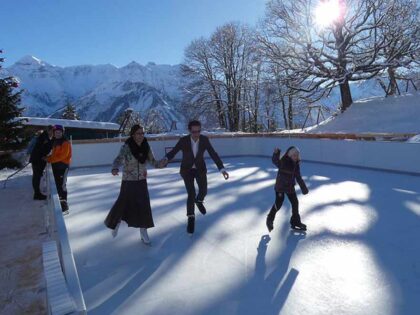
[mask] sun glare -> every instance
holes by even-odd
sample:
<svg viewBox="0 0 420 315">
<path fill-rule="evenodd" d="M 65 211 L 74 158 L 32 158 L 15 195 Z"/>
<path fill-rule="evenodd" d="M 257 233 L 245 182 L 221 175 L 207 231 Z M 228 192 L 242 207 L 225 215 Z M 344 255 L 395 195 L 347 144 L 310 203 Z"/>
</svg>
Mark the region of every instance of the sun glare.
<svg viewBox="0 0 420 315">
<path fill-rule="evenodd" d="M 337 21 L 340 16 L 341 10 L 340 5 L 340 1 L 338 0 L 321 0 L 318 4 L 315 10 L 315 19 L 318 26 L 322 27 L 326 27 Z"/>
</svg>

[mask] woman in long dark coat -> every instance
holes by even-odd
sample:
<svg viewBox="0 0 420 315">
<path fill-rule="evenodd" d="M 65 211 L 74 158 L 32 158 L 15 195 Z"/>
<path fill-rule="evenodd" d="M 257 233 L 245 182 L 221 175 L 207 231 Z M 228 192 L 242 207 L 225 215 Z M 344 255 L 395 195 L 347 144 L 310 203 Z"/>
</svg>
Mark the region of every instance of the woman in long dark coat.
<svg viewBox="0 0 420 315">
<path fill-rule="evenodd" d="M 113 230 L 112 235 L 116 238 L 121 220 L 125 221 L 129 227 L 133 227 L 140 228 L 140 232 L 141 240 L 146 244 L 150 244 L 150 240 L 146 229 L 154 227 L 147 182 L 147 171 L 146 164 L 148 162 L 158 169 L 158 163 L 155 159 L 147 140 L 144 136 L 144 129 L 139 125 L 134 125 L 131 129 L 130 136 L 125 142 L 113 163 L 112 172 L 114 176 L 118 175 L 120 167 L 123 166 L 123 173 L 120 191 L 118 198 L 106 218 L 104 223 L 109 228 Z"/>
<path fill-rule="evenodd" d="M 292 146 L 286 152 L 280 160 L 280 150 L 277 148 L 275 149 L 272 157 L 272 161 L 278 168 L 278 172 L 275 185 L 276 199 L 267 217 L 266 224 L 269 231 L 273 230 L 273 223 L 276 213 L 282 206 L 285 196 L 287 196 L 292 206 L 292 215 L 290 219 L 290 224 L 292 229 L 301 230 L 306 230 L 306 225 L 301 222 L 299 211 L 299 204 L 295 188 L 296 180 L 299 185 L 304 196 L 308 193 L 308 189 L 301 176 L 300 169 L 300 152 L 296 147 Z"/>
</svg>

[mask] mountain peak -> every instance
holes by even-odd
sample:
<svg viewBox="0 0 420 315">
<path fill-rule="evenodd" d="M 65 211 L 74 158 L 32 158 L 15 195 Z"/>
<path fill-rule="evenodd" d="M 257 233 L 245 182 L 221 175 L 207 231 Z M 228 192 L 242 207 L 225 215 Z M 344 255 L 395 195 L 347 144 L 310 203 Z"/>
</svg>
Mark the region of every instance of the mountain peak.
<svg viewBox="0 0 420 315">
<path fill-rule="evenodd" d="M 25 65 L 32 65 L 41 66 L 46 64 L 41 60 L 40 59 L 30 55 L 26 55 L 17 61 L 16 64 Z"/>
<path fill-rule="evenodd" d="M 128 67 L 141 67 L 141 66 L 138 62 L 134 61 L 131 61 L 130 63 L 125 66 Z"/>
</svg>

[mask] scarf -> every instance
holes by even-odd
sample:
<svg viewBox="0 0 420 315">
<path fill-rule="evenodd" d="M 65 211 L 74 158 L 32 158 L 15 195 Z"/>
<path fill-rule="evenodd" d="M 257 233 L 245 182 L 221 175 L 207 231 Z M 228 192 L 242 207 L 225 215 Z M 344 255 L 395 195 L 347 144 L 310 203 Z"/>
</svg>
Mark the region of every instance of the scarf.
<svg viewBox="0 0 420 315">
<path fill-rule="evenodd" d="M 52 141 L 53 147 L 60 146 L 66 141 L 68 140 L 63 136 L 63 137 L 59 139 L 53 138 Z"/>
<path fill-rule="evenodd" d="M 142 145 L 136 145 L 138 144 L 134 141 L 133 137 L 129 137 L 125 142 L 129 147 L 132 154 L 141 164 L 144 164 L 147 160 L 150 149 L 150 147 L 146 138 L 144 138 L 141 144 Z"/>
</svg>

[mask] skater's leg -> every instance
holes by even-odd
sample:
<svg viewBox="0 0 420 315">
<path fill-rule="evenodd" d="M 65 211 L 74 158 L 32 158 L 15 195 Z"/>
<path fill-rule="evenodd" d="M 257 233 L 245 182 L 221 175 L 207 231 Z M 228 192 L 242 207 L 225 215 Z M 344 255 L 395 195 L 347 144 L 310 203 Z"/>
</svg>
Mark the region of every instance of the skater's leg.
<svg viewBox="0 0 420 315">
<path fill-rule="evenodd" d="M 198 201 L 203 201 L 207 194 L 207 174 L 204 172 L 197 172 L 196 177 L 196 181 L 199 189 L 198 194 L 196 198 Z"/>
<path fill-rule="evenodd" d="M 287 194 L 288 198 L 291 203 L 292 207 L 292 215 L 290 221 L 290 223 L 292 227 L 297 226 L 299 226 L 298 227 L 302 225 L 299 212 L 299 202 L 296 193 L 289 193 L 291 194 Z"/>
<path fill-rule="evenodd" d="M 274 203 L 268 215 L 268 216 L 274 220 L 276 213 L 281 207 L 284 201 L 284 193 L 282 192 L 276 192 L 275 202 Z"/>
<path fill-rule="evenodd" d="M 190 215 L 194 215 L 194 207 L 195 197 L 196 193 L 194 183 L 194 175 L 193 171 L 189 171 L 191 172 L 186 172 L 182 174 L 182 177 L 184 181 L 185 187 L 187 191 L 188 196 L 187 199 L 187 216 Z"/>
<path fill-rule="evenodd" d="M 281 207 L 283 203 L 284 199 L 284 193 L 280 192 L 276 192 L 276 196 L 275 201 L 268 215 L 267 216 L 266 224 L 269 231 L 273 230 L 273 222 L 275 218 L 276 213 Z"/>
<path fill-rule="evenodd" d="M 40 190 L 40 183 L 46 164 L 46 163 L 42 161 L 38 163 L 32 163 L 33 176 L 32 177 L 32 184 L 34 192 L 34 197 L 43 197 Z"/>
<path fill-rule="evenodd" d="M 59 196 L 62 209 L 63 213 L 64 212 L 68 211 L 67 196 L 67 189 L 66 187 L 68 170 L 68 166 L 59 164 L 61 165 L 53 165 L 53 173 L 57 190 Z"/>
<path fill-rule="evenodd" d="M 205 197 L 207 193 L 207 176 L 205 172 L 201 173 L 197 173 L 195 178 L 198 185 L 199 191 L 197 196 L 196 197 L 195 201 L 197 206 L 199 210 L 203 215 L 206 214 L 206 209 L 203 203 Z"/>
</svg>

